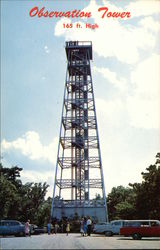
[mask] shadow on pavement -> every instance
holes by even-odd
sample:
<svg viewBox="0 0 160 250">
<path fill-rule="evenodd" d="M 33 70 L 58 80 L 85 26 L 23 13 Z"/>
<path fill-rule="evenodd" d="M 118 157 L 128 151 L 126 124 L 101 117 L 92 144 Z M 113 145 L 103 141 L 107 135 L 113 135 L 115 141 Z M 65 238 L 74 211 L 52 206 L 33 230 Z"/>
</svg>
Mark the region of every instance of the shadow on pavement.
<svg viewBox="0 0 160 250">
<path fill-rule="evenodd" d="M 98 237 L 99 238 L 104 237 L 102 238 L 106 237 L 105 238 L 107 237 L 104 235 L 96 235 L 84 236 L 78 235 L 74 237 L 79 238 L 88 238 L 93 237 L 91 238 L 95 237 L 94 238 Z"/>
<path fill-rule="evenodd" d="M 160 241 L 160 238 L 153 238 L 155 239 L 151 238 L 143 238 L 139 240 L 134 240 L 131 238 L 119 238 L 116 240 L 126 240 L 135 241 L 133 242 L 138 241 Z"/>
</svg>

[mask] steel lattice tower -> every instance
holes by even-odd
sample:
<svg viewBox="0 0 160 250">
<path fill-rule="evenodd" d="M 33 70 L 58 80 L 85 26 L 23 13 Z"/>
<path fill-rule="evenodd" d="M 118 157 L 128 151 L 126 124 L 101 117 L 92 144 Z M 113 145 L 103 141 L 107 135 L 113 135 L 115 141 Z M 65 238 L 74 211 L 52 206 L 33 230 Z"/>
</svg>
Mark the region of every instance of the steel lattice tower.
<svg viewBox="0 0 160 250">
<path fill-rule="evenodd" d="M 73 217 L 75 213 L 79 216 L 91 216 L 93 220 L 104 221 L 108 220 L 104 182 L 100 148 L 95 106 L 90 63 L 92 59 L 92 42 L 67 41 L 65 47 L 67 59 L 67 69 L 65 87 L 61 123 L 57 159 L 53 197 L 51 212 L 51 217 L 59 219 L 63 217 Z M 96 198 L 95 200 L 96 193 L 101 195 Z"/>
</svg>

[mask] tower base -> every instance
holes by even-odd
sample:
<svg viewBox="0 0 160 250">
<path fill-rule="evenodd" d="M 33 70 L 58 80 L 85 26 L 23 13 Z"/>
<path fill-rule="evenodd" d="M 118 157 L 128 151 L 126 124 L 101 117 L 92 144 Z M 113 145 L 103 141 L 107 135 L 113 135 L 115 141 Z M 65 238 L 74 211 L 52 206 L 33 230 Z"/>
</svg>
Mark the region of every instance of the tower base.
<svg viewBox="0 0 160 250">
<path fill-rule="evenodd" d="M 85 216 L 86 217 L 90 216 L 92 220 L 93 221 L 97 223 L 98 222 L 106 222 L 107 220 L 107 216 L 106 209 L 105 205 L 101 204 L 102 202 L 103 201 L 97 202 L 99 201 L 89 202 L 87 201 L 86 203 L 81 201 L 77 203 L 78 202 L 72 201 L 58 201 L 60 202 L 56 202 L 53 206 L 52 213 L 52 218 L 56 218 L 56 219 L 60 220 L 63 218 L 73 219 L 75 217 L 80 218 Z"/>
</svg>

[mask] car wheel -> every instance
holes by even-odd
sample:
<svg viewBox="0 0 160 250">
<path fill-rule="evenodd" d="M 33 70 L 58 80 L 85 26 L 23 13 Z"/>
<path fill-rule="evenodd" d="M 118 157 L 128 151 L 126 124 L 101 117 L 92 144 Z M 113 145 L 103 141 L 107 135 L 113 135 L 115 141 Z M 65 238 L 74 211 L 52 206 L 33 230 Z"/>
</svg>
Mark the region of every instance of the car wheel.
<svg viewBox="0 0 160 250">
<path fill-rule="evenodd" d="M 141 239 L 141 235 L 137 233 L 134 233 L 132 236 L 133 239 L 136 240 L 140 240 Z"/>
<path fill-rule="evenodd" d="M 114 234 L 110 231 L 106 231 L 105 234 L 105 236 L 112 236 Z"/>
<path fill-rule="evenodd" d="M 17 235 L 21 237 L 26 235 L 25 234 L 24 232 L 23 232 L 21 232 Z"/>
</svg>

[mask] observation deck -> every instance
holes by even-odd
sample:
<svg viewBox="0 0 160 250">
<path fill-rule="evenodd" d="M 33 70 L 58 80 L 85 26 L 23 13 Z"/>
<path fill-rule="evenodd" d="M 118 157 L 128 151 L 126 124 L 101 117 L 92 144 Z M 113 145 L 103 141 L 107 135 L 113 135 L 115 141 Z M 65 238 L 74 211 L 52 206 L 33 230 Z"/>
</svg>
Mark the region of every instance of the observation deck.
<svg viewBox="0 0 160 250">
<path fill-rule="evenodd" d="M 72 49 L 72 51 L 75 50 L 73 51 L 78 52 L 79 56 L 82 52 L 82 55 L 84 51 L 87 50 L 88 50 L 90 60 L 92 60 L 92 42 L 90 41 L 67 41 L 66 44 L 65 48 L 66 50 L 67 59 L 69 60 L 69 54 L 71 53 L 69 53 Z"/>
</svg>

